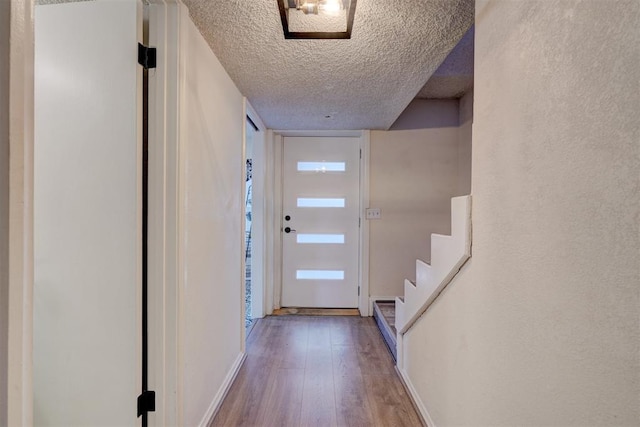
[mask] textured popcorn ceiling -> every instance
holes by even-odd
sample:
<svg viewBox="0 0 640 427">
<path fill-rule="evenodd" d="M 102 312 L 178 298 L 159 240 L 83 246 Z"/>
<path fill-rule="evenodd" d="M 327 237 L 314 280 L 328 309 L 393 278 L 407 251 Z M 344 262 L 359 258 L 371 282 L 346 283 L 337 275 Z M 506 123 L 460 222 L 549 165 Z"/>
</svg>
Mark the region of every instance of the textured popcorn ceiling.
<svg viewBox="0 0 640 427">
<path fill-rule="evenodd" d="M 473 87 L 474 67 L 474 27 L 472 26 L 440 66 L 433 74 L 427 83 L 418 93 L 417 98 L 455 98 L 461 96 Z"/>
<path fill-rule="evenodd" d="M 188 7 L 192 18 L 242 93 L 246 96 L 268 126 L 274 129 L 388 129 L 413 98 L 458 98 L 473 86 L 473 27 L 474 0 L 358 0 L 351 40 L 284 40 L 276 0 L 183 0 Z M 301 23 L 294 19 L 291 30 L 298 30 L 301 24 L 315 31 L 316 22 Z M 36 0 L 36 4 L 62 3 L 86 0 Z M 341 31 L 345 29 L 332 23 L 331 30 Z"/>
<path fill-rule="evenodd" d="M 239 89 L 249 100 L 269 128 L 278 129 L 388 129 L 440 65 L 473 23 L 473 0 L 358 0 L 351 40 L 284 40 L 276 0 L 184 0 L 195 23 Z"/>
</svg>

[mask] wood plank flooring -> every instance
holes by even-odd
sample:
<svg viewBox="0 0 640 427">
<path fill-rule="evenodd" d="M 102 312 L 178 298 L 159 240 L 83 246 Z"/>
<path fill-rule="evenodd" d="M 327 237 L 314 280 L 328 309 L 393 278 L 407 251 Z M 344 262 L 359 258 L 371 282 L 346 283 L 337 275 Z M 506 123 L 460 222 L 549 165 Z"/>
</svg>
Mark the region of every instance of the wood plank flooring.
<svg viewBox="0 0 640 427">
<path fill-rule="evenodd" d="M 360 316 L 360 313 L 358 309 L 330 308 L 308 308 L 288 307 L 277 309 L 273 310 L 273 315 L 294 315 L 317 316 Z"/>
<path fill-rule="evenodd" d="M 393 361 L 372 318 L 327 316 L 276 316 L 259 320 L 247 341 L 247 358 L 211 426 L 237 426 L 270 427 L 291 426 L 302 427 L 323 426 L 382 426 L 387 427 L 422 426 L 421 422 L 395 371 Z"/>
</svg>

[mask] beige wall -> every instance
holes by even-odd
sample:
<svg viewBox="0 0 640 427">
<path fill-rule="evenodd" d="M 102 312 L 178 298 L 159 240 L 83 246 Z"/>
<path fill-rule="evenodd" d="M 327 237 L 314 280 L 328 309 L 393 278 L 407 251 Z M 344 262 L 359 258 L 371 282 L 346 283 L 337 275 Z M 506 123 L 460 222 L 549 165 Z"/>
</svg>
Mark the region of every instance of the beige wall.
<svg viewBox="0 0 640 427">
<path fill-rule="evenodd" d="M 456 127 L 459 125 L 459 101 L 456 99 L 413 99 L 390 128 L 389 130 L 399 130 L 422 129 L 433 128 Z"/>
<path fill-rule="evenodd" d="M 376 297 L 402 295 L 404 277 L 415 281 L 415 260 L 420 259 L 428 262 L 430 258 L 430 233 L 450 233 L 450 198 L 456 193 L 458 160 L 458 127 L 441 127 L 439 128 L 371 132 L 370 165 L 370 207 L 381 208 L 381 220 L 370 220 L 370 295 Z"/>
<path fill-rule="evenodd" d="M 636 1 L 545 1 L 476 0 L 476 39 L 473 172 L 473 256 L 461 273 L 405 337 L 405 359 L 409 377 L 437 426 L 553 426 L 637 426 L 640 419 L 639 240 L 639 91 L 640 4 Z"/>
<path fill-rule="evenodd" d="M 8 120 L 9 102 L 9 43 L 10 21 L 10 2 L 2 1 L 0 5 L 0 425 L 6 425 L 7 413 L 7 373 L 8 315 L 8 293 L 9 279 L 8 275 L 9 209 L 9 124 Z"/>
<path fill-rule="evenodd" d="M 471 187 L 471 132 L 473 95 L 471 91 L 460 100 L 453 99 L 437 100 L 417 99 L 412 102 L 394 124 L 390 131 L 371 131 L 370 173 L 370 207 L 382 209 L 382 220 L 370 220 L 370 296 L 375 297 L 402 296 L 404 279 L 415 280 L 415 262 L 417 258 L 429 262 L 431 257 L 430 234 L 435 233 L 446 234 L 450 233 L 450 199 L 455 196 L 469 194 Z"/>
<path fill-rule="evenodd" d="M 472 135 L 473 113 L 473 90 L 471 90 L 459 100 L 459 129 L 458 152 L 458 169 L 457 196 L 472 194 L 471 193 L 472 157 Z"/>
</svg>

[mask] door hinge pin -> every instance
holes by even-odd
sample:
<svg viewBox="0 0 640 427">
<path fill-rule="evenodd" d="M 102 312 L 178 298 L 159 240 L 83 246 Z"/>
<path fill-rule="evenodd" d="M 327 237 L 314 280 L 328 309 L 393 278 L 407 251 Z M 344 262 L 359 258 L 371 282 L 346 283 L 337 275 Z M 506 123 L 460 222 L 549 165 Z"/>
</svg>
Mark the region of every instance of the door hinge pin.
<svg viewBox="0 0 640 427">
<path fill-rule="evenodd" d="M 137 399 L 137 415 L 139 418 L 142 414 L 155 411 L 155 391 L 145 390 Z"/>
<path fill-rule="evenodd" d="M 156 68 L 156 48 L 149 47 L 145 46 L 138 42 L 138 63 L 143 66 L 144 69 L 151 69 Z"/>
</svg>

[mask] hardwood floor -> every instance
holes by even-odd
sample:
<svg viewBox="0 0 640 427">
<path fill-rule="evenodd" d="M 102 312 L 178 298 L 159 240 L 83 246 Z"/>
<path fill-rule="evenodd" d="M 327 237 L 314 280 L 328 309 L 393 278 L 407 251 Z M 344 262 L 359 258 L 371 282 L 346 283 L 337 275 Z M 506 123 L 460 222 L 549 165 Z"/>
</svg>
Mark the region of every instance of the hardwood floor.
<svg viewBox="0 0 640 427">
<path fill-rule="evenodd" d="M 393 361 L 372 318 L 350 317 L 278 316 L 261 319 L 252 331 L 247 344 L 247 358 L 211 426 L 243 426 L 266 427 L 295 426 L 303 427 L 320 426 L 382 426 L 386 427 L 421 426 L 420 420 L 395 371 Z"/>
</svg>

